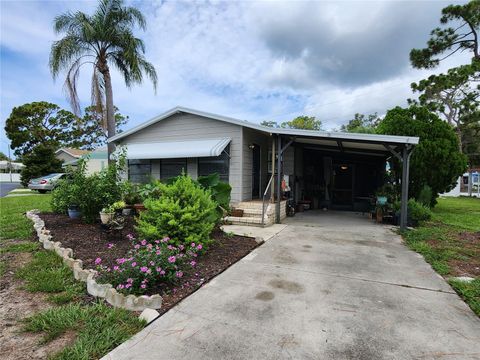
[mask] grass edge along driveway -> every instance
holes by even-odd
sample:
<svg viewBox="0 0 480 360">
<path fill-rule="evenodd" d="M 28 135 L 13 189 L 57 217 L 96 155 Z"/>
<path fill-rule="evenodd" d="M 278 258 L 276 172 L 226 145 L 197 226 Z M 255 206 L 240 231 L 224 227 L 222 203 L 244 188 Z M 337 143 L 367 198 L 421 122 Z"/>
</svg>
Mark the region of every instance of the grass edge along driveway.
<svg viewBox="0 0 480 360">
<path fill-rule="evenodd" d="M 403 234 L 406 244 L 413 250 L 421 254 L 437 273 L 445 277 L 449 283 L 476 314 L 480 317 L 480 264 L 480 199 L 462 197 L 458 198 L 439 198 L 438 203 L 433 209 L 433 216 L 431 220 L 422 224 L 416 229 L 407 231 Z M 468 276 L 476 279 L 471 282 L 461 281 L 453 278 L 459 276 Z"/>
</svg>

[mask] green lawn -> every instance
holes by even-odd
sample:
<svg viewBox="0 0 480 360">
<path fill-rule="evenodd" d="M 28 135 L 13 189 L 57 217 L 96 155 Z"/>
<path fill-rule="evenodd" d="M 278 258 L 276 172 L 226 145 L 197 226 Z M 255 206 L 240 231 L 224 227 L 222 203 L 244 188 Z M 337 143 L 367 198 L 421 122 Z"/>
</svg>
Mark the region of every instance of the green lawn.
<svg viewBox="0 0 480 360">
<path fill-rule="evenodd" d="M 480 265 L 480 242 L 478 236 L 480 229 L 480 199 L 470 198 L 440 198 L 437 205 L 433 210 L 433 216 L 432 220 L 423 224 L 414 230 L 408 231 L 404 234 L 405 241 L 410 248 L 423 255 L 426 261 L 430 263 L 433 269 L 447 278 L 452 286 L 480 317 L 480 277 L 475 276 L 475 270 L 471 270 L 471 273 L 464 273 L 465 269 L 473 269 Z M 469 284 L 448 278 L 461 275 L 473 277 L 477 279 Z M 464 269 L 459 271 L 459 265 Z"/>
<path fill-rule="evenodd" d="M 75 341 L 57 354 L 53 355 L 50 359 L 98 359 L 142 329 L 146 324 L 134 314 L 125 310 L 112 308 L 101 301 L 86 303 L 84 299 L 85 291 L 85 283 L 75 281 L 71 270 L 64 265 L 60 257 L 51 251 L 40 250 L 33 253 L 33 261 L 17 271 L 16 276 L 24 280 L 24 288 L 28 291 L 45 293 L 49 295 L 48 300 L 57 305 L 49 309 L 30 316 L 24 320 L 24 331 L 43 333 L 43 342 L 47 343 L 59 337 L 67 331 L 75 331 Z"/>
<path fill-rule="evenodd" d="M 51 211 L 50 203 L 51 197 L 50 193 L 43 195 L 35 195 L 11 197 L 0 198 L 0 240 L 11 239 L 26 239 L 32 235 L 33 231 L 32 222 L 24 216 L 25 212 L 32 209 L 38 209 L 42 211 Z"/>
<path fill-rule="evenodd" d="M 440 198 L 437 204 L 433 210 L 434 220 L 437 220 L 445 224 L 454 226 L 465 230 L 476 231 L 480 231 L 480 199 L 476 198 L 471 198 L 462 197 L 458 198 Z"/>
</svg>

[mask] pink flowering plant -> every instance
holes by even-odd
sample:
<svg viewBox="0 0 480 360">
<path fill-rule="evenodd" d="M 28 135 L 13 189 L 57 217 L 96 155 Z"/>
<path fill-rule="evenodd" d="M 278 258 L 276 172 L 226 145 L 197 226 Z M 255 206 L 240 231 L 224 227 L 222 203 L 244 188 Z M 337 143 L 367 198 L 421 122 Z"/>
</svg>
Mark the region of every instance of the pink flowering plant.
<svg viewBox="0 0 480 360">
<path fill-rule="evenodd" d="M 169 243 L 170 239 L 168 237 L 150 242 L 146 240 L 137 241 L 130 235 L 133 247 L 125 257 L 116 259 L 115 265 L 111 267 L 103 265 L 100 257 L 95 260 L 99 274 L 98 281 L 104 283 L 110 283 L 119 291 L 124 293 L 141 294 L 145 293 L 148 289 L 163 284 L 173 284 L 184 276 L 184 272 L 196 265 L 196 261 L 197 253 L 202 250 L 202 245 L 193 243 L 188 246 L 181 245 L 175 246 Z"/>
</svg>

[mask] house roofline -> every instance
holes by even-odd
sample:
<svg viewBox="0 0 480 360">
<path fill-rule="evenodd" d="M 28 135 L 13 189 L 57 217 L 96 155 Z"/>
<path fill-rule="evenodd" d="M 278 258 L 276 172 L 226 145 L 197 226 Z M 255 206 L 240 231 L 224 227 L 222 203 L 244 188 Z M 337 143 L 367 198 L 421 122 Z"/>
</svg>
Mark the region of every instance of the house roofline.
<svg viewBox="0 0 480 360">
<path fill-rule="evenodd" d="M 296 136 L 318 138 L 337 140 L 352 142 L 370 142 L 396 144 L 407 144 L 416 145 L 419 141 L 419 137 L 388 135 L 368 134 L 340 132 L 335 132 L 308 130 L 294 129 L 272 128 L 242 120 L 188 108 L 177 106 L 143 123 L 136 126 L 131 129 L 118 134 L 108 139 L 108 142 L 114 142 L 124 138 L 160 121 L 178 113 L 186 113 L 225 122 L 259 131 L 266 133 L 291 136 Z"/>
<path fill-rule="evenodd" d="M 67 148 L 61 148 L 56 151 L 55 150 L 55 154 L 57 154 L 62 151 L 73 157 L 77 159 L 78 159 L 83 155 L 76 155 L 72 153 L 67 150 L 65 149 Z"/>
</svg>

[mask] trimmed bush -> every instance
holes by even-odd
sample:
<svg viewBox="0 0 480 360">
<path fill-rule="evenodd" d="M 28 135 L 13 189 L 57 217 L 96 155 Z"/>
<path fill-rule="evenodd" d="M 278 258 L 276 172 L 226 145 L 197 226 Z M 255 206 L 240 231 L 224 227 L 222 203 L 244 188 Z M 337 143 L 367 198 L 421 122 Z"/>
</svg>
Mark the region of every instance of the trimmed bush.
<svg viewBox="0 0 480 360">
<path fill-rule="evenodd" d="M 146 210 L 140 213 L 138 224 L 136 228 L 140 238 L 144 238 L 148 240 L 155 240 L 169 237 L 171 244 L 187 246 L 192 243 L 200 244 L 204 245 L 209 242 L 211 233 L 217 221 L 217 215 L 216 211 L 217 205 L 212 199 L 210 191 L 202 189 L 194 180 L 184 175 L 179 177 L 172 184 L 157 184 L 162 195 L 160 198 L 150 198 L 145 200 L 144 203 Z"/>
<path fill-rule="evenodd" d="M 408 202 L 408 218 L 411 222 L 413 226 L 417 226 L 419 222 L 423 221 L 430 220 L 432 216 L 432 213 L 429 207 L 422 204 L 422 203 L 418 202 L 411 198 Z"/>
</svg>

